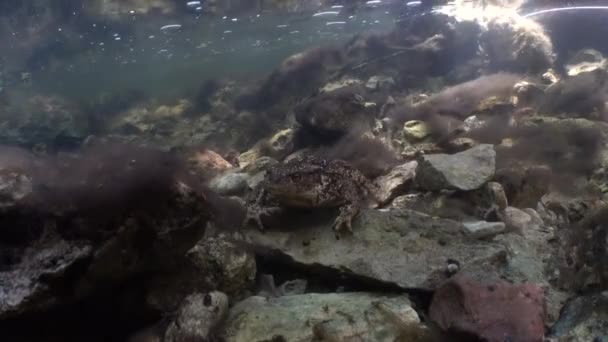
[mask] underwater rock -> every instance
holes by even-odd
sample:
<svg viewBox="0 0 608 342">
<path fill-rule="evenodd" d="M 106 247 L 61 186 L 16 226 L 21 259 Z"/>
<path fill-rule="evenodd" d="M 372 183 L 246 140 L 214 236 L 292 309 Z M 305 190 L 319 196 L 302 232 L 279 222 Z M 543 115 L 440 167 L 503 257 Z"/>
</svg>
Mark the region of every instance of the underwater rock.
<svg viewBox="0 0 608 342">
<path fill-rule="evenodd" d="M 515 72 L 532 73 L 536 74 L 545 71 L 553 65 L 555 58 L 552 41 L 545 33 L 541 25 L 530 19 L 515 15 L 501 15 L 491 19 L 486 23 L 487 27 L 482 33 L 479 39 L 480 46 L 485 54 L 490 66 L 494 70 L 509 70 Z"/>
<path fill-rule="evenodd" d="M 447 331 L 466 333 L 486 341 L 495 342 L 502 342 L 506 340 L 519 341 L 542 341 L 544 336 L 545 311 L 544 306 L 545 301 L 543 291 L 539 286 L 533 284 L 511 285 L 503 282 L 486 284 L 482 284 L 463 277 L 456 276 L 439 287 L 435 293 L 430 308 L 430 317 L 443 329 Z"/>
<path fill-rule="evenodd" d="M 542 196 L 549 192 L 552 177 L 552 173 L 550 167 L 539 165 L 537 166 L 534 165 L 530 166 L 519 166 L 501 168 L 496 171 L 496 181 L 500 183 L 503 187 L 509 203 L 514 207 L 527 208 L 535 208 Z"/>
<path fill-rule="evenodd" d="M 356 79 L 341 79 L 343 80 L 328 83 L 321 88 L 319 90 L 320 93 L 328 93 L 345 87 L 358 86 L 362 85 L 363 81 Z"/>
<path fill-rule="evenodd" d="M 188 160 L 190 166 L 194 173 L 200 175 L 205 179 L 210 179 L 232 168 L 234 166 L 214 151 L 205 149 L 205 150 L 195 152 Z"/>
<path fill-rule="evenodd" d="M 397 166 L 391 170 L 388 174 L 381 176 L 375 180 L 375 183 L 378 188 L 377 198 L 381 205 L 387 204 L 394 199 L 394 198 L 403 194 L 413 185 L 416 169 L 418 164 L 415 160 L 407 163 Z"/>
<path fill-rule="evenodd" d="M 19 107 L 6 114 L 5 121 L 0 129 L 0 143 L 5 144 L 40 148 L 44 150 L 73 149 L 79 146 L 89 134 L 91 128 L 85 114 L 80 112 L 75 105 L 60 97 L 36 95 L 30 98 Z"/>
<path fill-rule="evenodd" d="M 150 308 L 162 312 L 170 312 L 175 311 L 186 297 L 193 293 L 213 291 L 220 291 L 227 294 L 232 298 L 239 298 L 254 284 L 256 273 L 256 264 L 254 256 L 251 252 L 239 248 L 231 241 L 229 237 L 222 234 L 213 236 L 209 234 L 199 241 L 196 245 L 186 252 L 179 266 L 170 271 L 151 277 L 146 283 L 146 305 Z"/>
<path fill-rule="evenodd" d="M 235 172 L 229 171 L 229 172 L 219 175 L 210 181 L 209 185 L 211 189 L 221 195 L 227 196 L 236 195 L 242 194 L 247 188 L 248 184 L 247 182 L 249 178 L 247 174 L 239 172 Z"/>
<path fill-rule="evenodd" d="M 596 50 L 590 49 L 585 49 L 578 52 L 570 59 L 565 67 L 568 76 L 575 76 L 582 73 L 589 72 L 599 69 L 605 70 L 608 69 L 608 62 L 600 52 Z"/>
<path fill-rule="evenodd" d="M 81 279 L 78 279 L 77 293 L 85 294 L 105 284 L 110 285 L 122 282 L 144 270 L 149 273 L 170 273 L 180 269 L 185 263 L 185 255 L 205 234 L 207 222 L 211 215 L 209 204 L 203 196 L 182 183 L 176 183 L 172 188 L 162 207 L 152 213 L 142 213 L 125 218 L 119 224 L 116 231 L 96 249 L 94 256 Z"/>
<path fill-rule="evenodd" d="M 608 119 L 605 106 L 606 98 L 606 92 L 608 88 L 608 71 L 605 69 L 597 69 L 580 73 L 576 75 L 566 77 L 548 87 L 545 92 L 545 95 L 538 108 L 538 112 L 543 115 L 559 116 L 584 118 L 607 121 Z"/>
<path fill-rule="evenodd" d="M 268 141 L 264 143 L 262 148 L 266 155 L 278 160 L 281 160 L 285 157 L 293 152 L 294 148 L 294 143 L 295 131 L 290 128 L 279 131 L 268 140 Z"/>
<path fill-rule="evenodd" d="M 283 296 L 300 295 L 305 293 L 309 282 L 305 279 L 298 279 L 290 280 L 285 282 L 279 286 L 276 286 L 274 276 L 270 275 L 262 274 L 260 278 L 261 278 L 261 286 L 260 290 L 257 295 L 267 298 L 274 298 Z"/>
<path fill-rule="evenodd" d="M 310 294 L 287 296 L 267 299 L 262 297 L 251 297 L 237 304 L 231 309 L 225 325 L 223 336 L 226 342 L 277 341 L 347 341 L 357 339 L 382 342 L 401 340 L 406 341 L 412 340 L 431 341 L 428 328 L 423 325 L 407 296 L 387 296 L 355 292 L 353 293 Z"/>
<path fill-rule="evenodd" d="M 598 289 L 603 290 L 608 289 L 608 203 L 601 203 L 594 208 L 588 208 L 582 219 L 576 221 L 571 219 L 566 229 L 560 231 L 562 244 L 560 251 L 563 252 L 561 270 L 561 282 L 575 291 L 583 291 L 589 289 Z"/>
<path fill-rule="evenodd" d="M 502 275 L 502 279 L 514 284 L 533 283 L 543 287 L 545 293 L 546 307 L 546 323 L 550 324 L 558 319 L 561 309 L 570 295 L 561 286 L 557 287 L 554 282 L 556 267 L 556 232 L 555 228 L 540 222 L 535 219 L 527 225 L 525 230 L 513 232 L 509 230 L 504 234 L 497 236 L 494 241 L 502 244 L 509 250 L 508 265 Z M 477 281 L 484 281 L 484 278 L 478 278 Z M 508 220 L 504 221 L 509 224 Z"/>
<path fill-rule="evenodd" d="M 363 210 L 353 221 L 353 236 L 344 236 L 337 240 L 331 228 L 333 222 L 326 218 L 310 216 L 293 221 L 283 222 L 286 228 L 282 230 L 269 229 L 262 233 L 253 229 L 244 230 L 246 242 L 259 250 L 268 251 L 273 256 L 282 260 L 286 258 L 296 265 L 308 268 L 311 272 L 328 271 L 347 274 L 381 282 L 394 284 L 407 289 L 433 289 L 450 275 L 445 271 L 449 261 L 456 261 L 466 274 L 477 274 L 481 277 L 489 277 L 500 272 L 506 257 L 506 250 L 504 246 L 490 241 L 482 241 L 469 237 L 459 222 L 429 216 L 415 211 L 399 209 L 379 210 Z"/>
<path fill-rule="evenodd" d="M 608 337 L 608 292 L 605 291 L 601 293 L 585 295 L 573 299 L 566 304 L 563 309 L 559 320 L 552 327 L 550 331 L 549 337 L 575 342 L 592 341 L 605 341 Z"/>
<path fill-rule="evenodd" d="M 534 224 L 532 216 L 524 211 L 513 207 L 507 207 L 504 212 L 502 216 L 503 220 L 507 226 L 507 229 L 511 232 L 522 233 L 527 230 L 533 228 L 529 226 Z"/>
<path fill-rule="evenodd" d="M 486 124 L 486 122 L 480 119 L 475 115 L 473 115 L 466 118 L 463 123 L 462 129 L 466 132 L 484 127 Z"/>
<path fill-rule="evenodd" d="M 342 49 L 334 46 L 326 46 L 322 47 L 316 47 L 293 55 L 285 59 L 281 64 L 255 91 L 241 95 L 235 102 L 236 109 L 243 109 L 260 111 L 289 100 L 296 96 L 306 95 L 320 87 L 326 80 L 331 73 L 339 69 L 345 61 Z"/>
<path fill-rule="evenodd" d="M 370 128 L 374 119 L 366 113 L 364 102 L 364 90 L 358 87 L 345 87 L 328 93 L 324 93 L 314 97 L 297 106 L 295 112 L 297 122 L 307 129 L 321 136 L 335 137 L 336 134 L 341 135 L 360 125 L 368 124 Z"/>
<path fill-rule="evenodd" d="M 0 209 L 8 208 L 16 206 L 18 202 L 22 200 L 32 192 L 33 186 L 31 177 L 16 170 L 5 169 L 0 164 Z"/>
<path fill-rule="evenodd" d="M 71 271 L 91 257 L 94 249 L 90 245 L 73 243 L 59 239 L 53 239 L 48 241 L 42 241 L 25 250 L 20 257 L 20 263 L 8 266 L 4 265 L 0 275 L 0 320 L 10 318 L 22 314 L 39 312 L 61 303 L 66 299 L 57 290 L 57 286 L 63 286 Z"/>
<path fill-rule="evenodd" d="M 221 291 L 232 297 L 236 297 L 252 286 L 255 280 L 256 274 L 256 263 L 254 255 L 250 251 L 244 250 L 230 240 L 228 236 L 222 235 L 214 237 L 207 237 L 203 239 L 186 254 L 186 256 L 199 272 L 203 272 L 207 283 L 215 290 Z"/>
<path fill-rule="evenodd" d="M 389 90 L 390 88 L 395 86 L 395 82 L 393 78 L 389 76 L 371 76 L 367 82 L 366 81 L 365 87 L 373 91 L 380 90 Z"/>
<path fill-rule="evenodd" d="M 256 159 L 252 162 L 245 165 L 245 166 L 240 169 L 250 175 L 257 175 L 264 172 L 274 165 L 275 165 L 279 162 L 271 157 L 263 156 Z"/>
<path fill-rule="evenodd" d="M 526 81 L 522 81 L 517 83 L 514 87 L 514 105 L 518 107 L 530 107 L 538 105 L 543 99 L 545 94 L 543 89 L 536 84 L 531 83 Z"/>
<path fill-rule="evenodd" d="M 498 183 L 490 182 L 480 188 L 475 190 L 466 192 L 456 191 L 439 193 L 435 192 L 419 193 L 415 193 L 395 198 L 391 207 L 409 209 L 419 211 L 429 215 L 444 218 L 465 221 L 499 221 L 500 214 L 507 206 L 507 201 L 502 187 Z"/>
<path fill-rule="evenodd" d="M 549 117 L 536 116 L 520 118 L 516 128 L 512 130 L 511 138 L 513 142 L 511 147 L 500 146 L 497 150 L 497 161 L 499 168 L 516 166 L 523 169 L 540 165 L 544 165 L 550 169 L 551 174 L 545 174 L 550 178 L 531 184 L 542 186 L 548 180 L 553 187 L 568 192 L 585 190 L 580 187 L 589 187 L 589 183 L 582 180 L 592 174 L 597 169 L 602 167 L 608 153 L 607 145 L 608 139 L 608 124 L 581 118 L 571 119 L 561 119 Z M 535 207 L 536 203 L 525 205 L 518 205 L 511 201 L 514 207 Z M 576 181 L 579 177 L 582 181 Z M 504 186 L 508 193 L 508 187 Z"/>
<path fill-rule="evenodd" d="M 445 189 L 452 190 L 450 189 L 466 191 L 474 190 L 479 188 L 493 177 L 495 172 L 495 161 L 496 153 L 492 145 L 484 144 L 453 155 L 442 154 L 426 155 L 421 158 L 416 173 L 416 181 L 419 186 L 427 190 L 436 191 Z"/>
<path fill-rule="evenodd" d="M 501 222 L 473 221 L 475 222 L 462 222 L 466 232 L 470 237 L 478 239 L 485 239 L 490 238 L 505 232 L 506 228 L 505 223 Z"/>
<path fill-rule="evenodd" d="M 414 142 L 422 140 L 429 136 L 431 133 L 430 128 L 425 122 L 417 120 L 413 120 L 405 123 L 403 128 L 405 138 L 410 142 Z"/>
<path fill-rule="evenodd" d="M 217 329 L 224 320 L 228 312 L 229 300 L 227 295 L 216 291 L 205 294 L 198 293 L 188 296 L 177 311 L 175 319 L 170 323 L 165 333 L 163 341 L 171 342 L 194 341 L 210 341 L 216 338 Z"/>
<path fill-rule="evenodd" d="M 137 287 L 148 281 L 150 276 L 169 273 L 182 267 L 185 254 L 203 235 L 212 211 L 205 195 L 176 180 L 177 167 L 171 155 L 155 150 L 125 145 L 109 145 L 90 146 L 77 155 L 36 156 L 14 149 L 3 149 L 1 164 L 19 168 L 31 176 L 33 185 L 31 193 L 1 215 L 2 225 L 0 232 L 2 264 L 0 287 L 1 324 L 5 324 L 4 318 L 10 316 L 20 319 L 43 309 L 52 311 L 62 306 L 83 302 L 93 305 L 88 301 L 93 294 L 104 296 L 107 292 L 126 285 Z M 115 296 L 117 304 L 122 300 L 120 296 Z"/>
</svg>

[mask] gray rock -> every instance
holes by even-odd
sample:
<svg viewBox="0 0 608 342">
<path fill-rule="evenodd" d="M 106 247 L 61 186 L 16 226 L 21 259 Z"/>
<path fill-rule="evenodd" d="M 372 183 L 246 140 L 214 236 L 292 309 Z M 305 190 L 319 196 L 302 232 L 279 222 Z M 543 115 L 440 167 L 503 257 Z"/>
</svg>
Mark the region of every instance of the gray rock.
<svg viewBox="0 0 608 342">
<path fill-rule="evenodd" d="M 188 296 L 178 310 L 177 317 L 168 327 L 164 337 L 164 342 L 201 341 L 207 341 L 215 338 L 215 331 L 219 324 L 224 320 L 228 310 L 229 301 L 227 296 L 220 292 L 213 292 L 205 294 L 195 294 Z"/>
<path fill-rule="evenodd" d="M 289 280 L 277 287 L 275 283 L 273 275 L 262 274 L 260 278 L 262 282 L 260 290 L 257 295 L 268 298 L 275 297 L 290 295 L 297 295 L 304 294 L 308 285 L 307 280 L 303 279 L 299 279 Z"/>
<path fill-rule="evenodd" d="M 560 338 L 560 340 L 577 342 L 596 341 L 600 342 L 608 341 L 608 292 L 606 292 L 575 298 L 567 303 L 562 312 L 559 320 L 551 329 L 550 337 Z"/>
<path fill-rule="evenodd" d="M 207 236 L 202 239 L 191 249 L 186 254 L 184 262 L 172 273 L 159 275 L 147 281 L 146 302 L 148 306 L 157 310 L 166 312 L 176 310 L 183 300 L 192 293 L 200 293 L 214 290 L 221 291 L 231 297 L 241 296 L 253 285 L 256 274 L 256 263 L 253 253 L 239 248 L 225 235 Z"/>
<path fill-rule="evenodd" d="M 375 182 L 379 190 L 377 197 L 381 204 L 386 204 L 398 196 L 403 195 L 411 185 L 415 177 L 416 169 L 418 165 L 417 161 L 412 161 L 405 164 L 395 167 L 391 172 L 386 175 L 379 177 Z"/>
<path fill-rule="evenodd" d="M 294 148 L 294 142 L 296 133 L 294 129 L 290 128 L 278 132 L 267 141 L 264 145 L 266 152 L 271 157 L 280 160 L 288 155 L 293 152 Z"/>
<path fill-rule="evenodd" d="M 503 244 L 505 248 L 509 251 L 507 259 L 507 265 L 502 275 L 503 279 L 515 284 L 530 283 L 537 283 L 545 288 L 546 308 L 547 316 L 546 321 L 549 325 L 556 321 L 559 316 L 560 311 L 568 297 L 568 294 L 550 285 L 548 277 L 550 270 L 550 263 L 555 257 L 554 250 L 555 246 L 550 242 L 555 238 L 554 231 L 551 227 L 540 225 L 532 225 L 520 234 L 503 234 L 494 238 L 494 241 Z"/>
<path fill-rule="evenodd" d="M 17 202 L 25 197 L 32 192 L 32 178 L 22 173 L 8 170 L 0 169 L 0 208 L 5 208 L 14 206 Z"/>
<path fill-rule="evenodd" d="M 527 72 L 536 73 L 545 71 L 553 64 L 555 57 L 551 40 L 544 31 L 542 26 L 530 19 L 519 16 L 496 16 L 488 21 L 485 29 L 479 37 L 479 43 L 483 50 L 490 66 L 495 69 L 505 70 L 505 68 L 519 72 Z"/>
<path fill-rule="evenodd" d="M 395 82 L 393 78 L 389 76 L 372 76 L 367 82 L 365 86 L 369 89 L 372 90 L 387 89 L 395 85 Z"/>
<path fill-rule="evenodd" d="M 207 237 L 202 240 L 187 253 L 187 258 L 202 272 L 207 272 L 206 278 L 209 284 L 213 284 L 214 288 L 226 293 L 230 296 L 235 296 L 253 285 L 256 275 L 256 264 L 255 257 L 252 252 L 243 249 L 236 245 L 225 235 L 221 235 L 216 237 Z"/>
<path fill-rule="evenodd" d="M 453 155 L 441 154 L 435 154 L 423 156 L 420 161 L 416 173 L 416 181 L 420 187 L 433 191 L 438 191 L 443 189 L 468 191 L 478 189 L 492 178 L 495 172 L 495 162 L 496 154 L 493 145 L 483 144 Z"/>
<path fill-rule="evenodd" d="M 486 122 L 479 119 L 477 116 L 473 115 L 473 116 L 468 117 L 465 119 L 462 127 L 465 132 L 468 132 L 472 130 L 481 128 L 485 126 Z"/>
<path fill-rule="evenodd" d="M 484 239 L 491 238 L 502 233 L 504 233 L 506 228 L 505 223 L 501 222 L 476 221 L 474 222 L 464 222 L 463 225 L 467 234 L 473 238 L 480 239 Z"/>
<path fill-rule="evenodd" d="M 511 232 L 522 233 L 527 230 L 533 228 L 531 227 L 535 224 L 532 217 L 524 211 L 517 208 L 511 207 L 507 207 L 504 212 L 502 216 L 503 220 L 507 226 L 507 230 Z"/>
<path fill-rule="evenodd" d="M 384 282 L 388 282 L 404 288 L 420 288 L 433 289 L 448 276 L 446 271 L 449 263 L 457 263 L 463 273 L 476 274 L 487 278 L 489 272 L 499 272 L 502 261 L 507 254 L 504 246 L 496 243 L 474 239 L 467 235 L 459 222 L 432 217 L 415 211 L 393 209 L 395 210 L 363 210 L 353 221 L 353 236 L 344 236 L 337 241 L 331 227 L 332 220 L 314 223 L 308 222 L 291 222 L 289 231 L 266 231 L 262 233 L 252 229 L 244 232 L 249 243 L 259 250 L 263 250 L 275 253 L 276 257 L 287 258 L 297 265 L 339 273 L 346 272 L 353 275 Z"/>
<path fill-rule="evenodd" d="M 85 274 L 79 280 L 75 292 L 81 295 L 85 295 L 98 288 L 102 284 L 111 285 L 121 283 L 142 272 L 166 276 L 183 268 L 186 253 L 204 236 L 210 214 L 209 209 L 209 203 L 200 194 L 183 184 L 178 183 L 173 186 L 170 198 L 158 198 L 165 201 L 170 209 L 157 216 L 146 219 L 128 219 L 124 222 L 120 222 L 120 226 L 112 236 L 95 249 L 94 257 L 89 264 Z"/>
<path fill-rule="evenodd" d="M 568 75 L 573 76 L 586 72 L 595 71 L 593 70 L 602 69 L 606 70 L 608 66 L 608 62 L 599 51 L 591 49 L 585 49 L 578 52 L 570 59 L 565 67 Z"/>
<path fill-rule="evenodd" d="M 30 313 L 46 309 L 55 304 L 60 300 L 52 290 L 53 281 L 61 278 L 79 262 L 91 256 L 92 249 L 89 245 L 80 246 L 61 240 L 47 241 L 44 245 L 31 248 L 25 252 L 20 263 L 6 271 L 0 272 L 0 319 L 6 319 L 25 312 Z"/>
<path fill-rule="evenodd" d="M 237 195 L 243 193 L 246 189 L 248 185 L 248 175 L 244 173 L 236 172 L 229 172 L 214 178 L 210 181 L 209 186 L 220 195 L 228 196 Z"/>
<path fill-rule="evenodd" d="M 384 342 L 401 340 L 410 341 L 413 336 L 420 336 L 422 341 L 431 341 L 422 337 L 428 334 L 428 330 L 423 324 L 406 296 L 397 296 L 391 297 L 365 293 L 348 293 L 334 294 L 308 294 L 267 299 L 262 297 L 251 297 L 237 304 L 230 310 L 223 336 L 227 342 L 276 341 L 353 341 L 358 340 Z"/>
</svg>

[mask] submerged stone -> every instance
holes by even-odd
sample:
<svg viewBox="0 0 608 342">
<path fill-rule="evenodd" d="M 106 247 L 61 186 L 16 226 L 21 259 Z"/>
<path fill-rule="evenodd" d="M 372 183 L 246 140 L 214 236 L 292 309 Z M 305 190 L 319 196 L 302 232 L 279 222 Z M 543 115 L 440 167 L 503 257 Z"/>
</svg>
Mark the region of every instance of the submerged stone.
<svg viewBox="0 0 608 342">
<path fill-rule="evenodd" d="M 388 296 L 366 293 L 332 293 L 330 294 L 310 294 L 287 296 L 268 299 L 256 296 L 247 299 L 237 304 L 231 309 L 226 322 L 223 336 L 226 342 L 275 341 L 345 341 L 358 340 L 384 342 L 400 340 L 407 341 L 417 340 L 422 341 L 431 341 L 428 330 L 420 321 L 407 296 Z"/>
<path fill-rule="evenodd" d="M 420 161 L 416 173 L 416 181 L 418 185 L 427 190 L 438 191 L 443 189 L 468 191 L 478 189 L 492 178 L 495 172 L 495 162 L 496 154 L 493 145 L 483 144 L 453 155 L 441 154 L 436 154 L 423 156 Z"/>
<path fill-rule="evenodd" d="M 516 285 L 501 283 L 481 284 L 466 278 L 457 276 L 444 284 L 435 292 L 430 308 L 430 316 L 442 329 L 457 332 L 464 332 L 485 341 L 493 342 L 516 341 L 542 341 L 544 336 L 544 325 L 545 315 L 543 290 L 538 286 L 532 284 Z"/>
<path fill-rule="evenodd" d="M 337 240 L 331 228 L 331 220 L 316 221 L 312 218 L 288 223 L 289 231 L 268 230 L 262 233 L 254 229 L 245 231 L 246 239 L 257 250 L 271 251 L 273 256 L 280 258 L 287 258 L 296 265 L 306 267 L 314 272 L 321 270 L 338 273 L 346 272 L 351 275 L 386 283 L 391 283 L 402 288 L 433 289 L 450 275 L 446 272 L 449 263 L 458 263 L 462 272 L 488 277 L 490 273 L 499 274 L 508 250 L 504 245 L 476 239 L 465 233 L 462 224 L 456 221 L 429 216 L 415 211 L 392 209 L 390 210 L 363 210 L 353 221 L 353 234 L 344 236 Z M 486 268 L 493 263 L 491 271 Z"/>
</svg>

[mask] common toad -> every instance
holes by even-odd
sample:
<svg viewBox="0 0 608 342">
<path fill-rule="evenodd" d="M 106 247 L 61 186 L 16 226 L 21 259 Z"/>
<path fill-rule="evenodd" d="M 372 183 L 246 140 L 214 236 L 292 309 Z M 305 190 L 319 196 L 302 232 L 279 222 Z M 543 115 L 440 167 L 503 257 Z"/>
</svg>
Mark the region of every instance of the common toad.
<svg viewBox="0 0 608 342">
<path fill-rule="evenodd" d="M 374 195 L 373 186 L 365 176 L 346 162 L 341 160 L 327 160 L 312 156 L 307 156 L 300 159 L 295 159 L 288 162 L 272 166 L 267 172 L 264 179 L 257 187 L 255 202 L 249 205 L 245 225 L 254 219 L 260 230 L 265 228 L 261 220 L 261 215 L 269 215 L 279 210 L 283 207 L 292 208 L 339 208 L 340 213 L 334 222 L 333 227 L 336 232 L 346 230 L 352 233 L 352 220 L 369 197 Z"/>
</svg>

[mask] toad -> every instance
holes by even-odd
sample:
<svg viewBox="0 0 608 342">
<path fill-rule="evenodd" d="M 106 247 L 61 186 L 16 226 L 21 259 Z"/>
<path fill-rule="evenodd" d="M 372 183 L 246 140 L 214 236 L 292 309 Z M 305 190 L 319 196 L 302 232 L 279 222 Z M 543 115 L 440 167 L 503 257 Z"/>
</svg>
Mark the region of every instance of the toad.
<svg viewBox="0 0 608 342">
<path fill-rule="evenodd" d="M 338 233 L 345 230 L 352 233 L 352 219 L 357 215 L 367 199 L 374 196 L 374 191 L 371 182 L 360 172 L 343 160 L 327 160 L 313 156 L 307 156 L 272 166 L 267 172 L 264 179 L 256 189 L 255 202 L 248 206 L 247 216 L 245 220 L 245 225 L 253 219 L 261 231 L 265 228 L 261 220 L 261 215 L 270 215 L 283 208 L 339 208 L 340 212 L 333 225 L 333 229 Z"/>
</svg>

